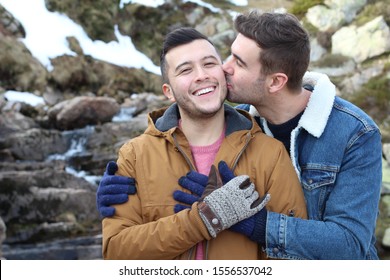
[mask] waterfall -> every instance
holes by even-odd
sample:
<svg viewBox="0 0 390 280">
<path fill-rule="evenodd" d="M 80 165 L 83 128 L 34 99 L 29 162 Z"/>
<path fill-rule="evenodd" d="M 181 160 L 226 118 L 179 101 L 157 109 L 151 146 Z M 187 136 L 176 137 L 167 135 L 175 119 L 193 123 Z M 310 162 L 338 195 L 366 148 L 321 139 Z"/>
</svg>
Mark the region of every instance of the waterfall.
<svg viewBox="0 0 390 280">
<path fill-rule="evenodd" d="M 81 158 L 90 156 L 86 148 L 89 136 L 93 134 L 95 130 L 95 126 L 86 126 L 86 127 L 78 129 L 68 131 L 64 131 L 62 134 L 69 144 L 69 149 L 63 154 L 54 154 L 47 157 L 46 161 L 60 160 L 65 162 L 66 166 L 65 171 L 75 176 L 83 178 L 96 186 L 102 176 L 89 175 L 88 172 L 81 170 L 77 164 Z"/>
</svg>

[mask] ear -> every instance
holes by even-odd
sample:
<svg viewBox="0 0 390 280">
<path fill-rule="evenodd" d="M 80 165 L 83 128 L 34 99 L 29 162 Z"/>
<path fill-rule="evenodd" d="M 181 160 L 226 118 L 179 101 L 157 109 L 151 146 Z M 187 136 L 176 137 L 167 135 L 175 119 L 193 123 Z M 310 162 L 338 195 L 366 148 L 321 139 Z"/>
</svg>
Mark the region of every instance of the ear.
<svg viewBox="0 0 390 280">
<path fill-rule="evenodd" d="M 175 99 L 170 85 L 166 83 L 165 82 L 162 86 L 162 90 L 164 94 L 171 102 L 175 102 Z"/>
<path fill-rule="evenodd" d="M 268 87 L 270 92 L 272 93 L 277 92 L 283 89 L 285 86 L 288 80 L 288 78 L 286 74 L 282 73 L 275 73 L 273 74 L 268 76 Z"/>
</svg>

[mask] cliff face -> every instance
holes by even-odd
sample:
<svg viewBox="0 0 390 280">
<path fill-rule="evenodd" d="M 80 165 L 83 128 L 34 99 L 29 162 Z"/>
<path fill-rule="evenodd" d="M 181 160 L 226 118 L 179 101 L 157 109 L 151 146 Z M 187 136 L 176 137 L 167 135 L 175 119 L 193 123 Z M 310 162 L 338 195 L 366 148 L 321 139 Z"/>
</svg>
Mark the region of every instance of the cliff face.
<svg viewBox="0 0 390 280">
<path fill-rule="evenodd" d="M 169 104 L 161 94 L 161 81 L 159 75 L 141 68 L 127 67 L 105 61 L 87 54 L 76 35 L 65 38 L 70 53 L 50 58 L 50 68 L 36 57 L 23 42 L 28 28 L 2 5 L 0 0 L 0 218 L 0 241 L 4 239 L 4 228 L 7 227 L 7 237 L 4 242 L 3 253 L 8 258 L 34 258 L 40 256 L 46 258 L 100 258 L 100 221 L 95 204 L 96 187 L 108 161 L 116 159 L 119 147 L 130 138 L 142 133 L 146 126 L 145 112 Z M 45 0 L 47 10 L 67 17 L 81 26 L 90 39 L 107 45 L 118 40 L 118 34 L 131 37 L 133 45 L 157 66 L 162 40 L 167 31 L 178 26 L 193 26 L 211 38 L 225 58 L 230 54 L 230 45 L 235 37 L 232 25 L 232 14 L 251 8 L 267 9 L 284 8 L 296 14 L 310 33 L 312 44 L 312 59 L 310 70 L 327 73 L 337 86 L 340 95 L 360 106 L 377 121 L 383 133 L 385 175 L 389 173 L 390 149 L 390 37 L 389 33 L 390 9 L 384 1 L 349 0 L 345 1 L 248 1 L 248 7 L 237 7 L 226 1 L 205 1 L 211 6 L 200 6 L 194 3 L 171 0 L 158 7 L 145 6 L 131 3 L 120 5 L 121 1 L 79 1 L 67 0 Z M 385 232 L 390 226 L 389 202 L 390 176 L 384 176 L 383 193 L 377 232 L 381 256 L 388 259 L 386 249 L 390 247 Z M 3 93 L 10 90 L 31 93 L 42 101 L 35 105 L 8 101 Z M 47 244 L 31 249 L 34 244 Z M 83 253 L 75 247 L 83 245 Z M 45 44 L 49 38 L 43 38 L 41 44 Z M 46 243 L 58 239 L 57 243 Z"/>
</svg>

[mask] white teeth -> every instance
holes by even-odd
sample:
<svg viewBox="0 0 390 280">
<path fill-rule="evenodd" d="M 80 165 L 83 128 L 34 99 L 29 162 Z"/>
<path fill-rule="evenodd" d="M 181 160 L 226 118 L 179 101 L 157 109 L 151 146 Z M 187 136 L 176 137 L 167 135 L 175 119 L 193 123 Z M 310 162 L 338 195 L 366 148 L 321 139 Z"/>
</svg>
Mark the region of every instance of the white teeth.
<svg viewBox="0 0 390 280">
<path fill-rule="evenodd" d="M 210 88 L 207 88 L 200 90 L 195 93 L 195 96 L 200 96 L 204 94 L 208 93 L 214 90 L 214 88 L 212 87 L 208 87 Z"/>
</svg>

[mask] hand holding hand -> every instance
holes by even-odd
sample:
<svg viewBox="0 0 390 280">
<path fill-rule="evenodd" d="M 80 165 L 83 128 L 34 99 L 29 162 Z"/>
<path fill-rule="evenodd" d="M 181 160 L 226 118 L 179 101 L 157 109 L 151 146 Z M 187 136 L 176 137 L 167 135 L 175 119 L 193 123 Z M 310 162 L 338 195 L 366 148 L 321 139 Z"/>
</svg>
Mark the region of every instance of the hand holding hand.
<svg viewBox="0 0 390 280">
<path fill-rule="evenodd" d="M 229 230 L 242 234 L 259 243 L 265 244 L 265 227 L 267 216 L 267 211 L 265 207 L 254 215 L 235 224 L 230 227 Z M 234 174 L 229 168 L 226 162 L 220 160 L 218 167 L 223 183 L 225 184 L 234 178 Z M 258 232 L 254 232 L 256 226 Z"/>
<path fill-rule="evenodd" d="M 176 213 L 181 211 L 185 209 L 189 209 L 192 204 L 200 199 L 206 186 L 208 181 L 208 177 L 195 171 L 190 171 L 184 176 L 180 178 L 178 182 L 180 186 L 190 191 L 192 193 L 187 193 L 180 190 L 174 191 L 173 195 L 174 199 L 181 203 L 174 205 L 174 212 Z M 233 178 L 234 178 L 234 174 L 229 168 L 225 161 L 221 161 L 219 164 L 219 170 L 222 180 L 223 184 L 225 184 Z"/>
<path fill-rule="evenodd" d="M 179 179 L 179 185 L 184 188 L 190 191 L 192 193 L 187 193 L 180 190 L 176 190 L 173 194 L 174 199 L 181 203 L 174 205 L 174 212 L 176 213 L 189 208 L 192 204 L 200 199 L 207 184 L 208 178 L 207 176 L 194 171 L 190 171 L 184 176 Z M 182 205 L 186 203 L 188 205 Z"/>
<path fill-rule="evenodd" d="M 260 198 L 255 188 L 254 184 L 250 182 L 249 177 L 245 175 L 238 176 L 232 179 L 221 188 L 222 182 L 214 166 L 212 166 L 209 177 L 210 178 L 198 205 L 199 213 L 211 236 L 215 237 L 221 231 L 228 228 L 237 223 L 256 214 L 262 209 L 263 209 L 270 199 L 270 195 L 266 194 L 264 197 Z"/>
</svg>

